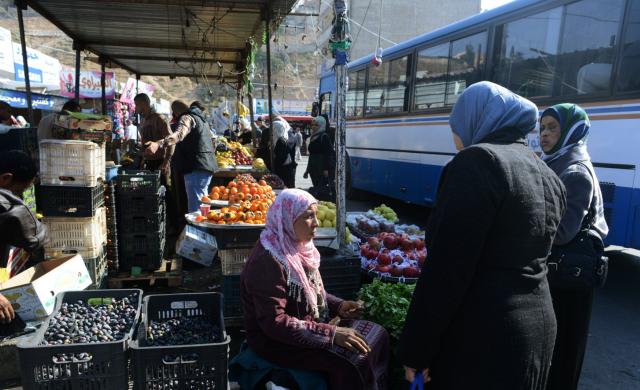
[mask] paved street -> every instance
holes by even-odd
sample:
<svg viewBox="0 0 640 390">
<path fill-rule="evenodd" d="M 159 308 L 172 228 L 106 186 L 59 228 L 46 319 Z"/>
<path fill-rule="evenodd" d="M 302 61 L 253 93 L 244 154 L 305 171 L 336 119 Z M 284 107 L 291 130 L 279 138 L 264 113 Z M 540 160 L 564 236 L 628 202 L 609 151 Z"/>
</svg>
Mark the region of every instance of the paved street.
<svg viewBox="0 0 640 390">
<path fill-rule="evenodd" d="M 640 390 L 640 257 L 618 252 L 609 252 L 611 263 L 607 285 L 596 293 L 586 356 L 579 390 Z M 346 204 L 349 211 L 367 210 L 384 202 L 395 210 L 403 222 L 424 226 L 427 214 L 424 208 L 406 204 L 366 193 L 361 201 L 350 201 Z"/>
</svg>

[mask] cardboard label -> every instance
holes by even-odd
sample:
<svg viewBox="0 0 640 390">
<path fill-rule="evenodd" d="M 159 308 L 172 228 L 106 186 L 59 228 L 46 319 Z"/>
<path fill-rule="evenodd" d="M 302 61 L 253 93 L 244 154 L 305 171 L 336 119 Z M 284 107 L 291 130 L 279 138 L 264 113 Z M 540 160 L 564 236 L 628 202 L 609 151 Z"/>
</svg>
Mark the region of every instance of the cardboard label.
<svg viewBox="0 0 640 390">
<path fill-rule="evenodd" d="M 205 232 L 199 230 L 192 226 L 187 225 L 181 234 L 176 244 L 176 253 L 181 256 L 205 266 L 210 266 L 217 252 L 217 242 L 213 236 Z"/>
</svg>

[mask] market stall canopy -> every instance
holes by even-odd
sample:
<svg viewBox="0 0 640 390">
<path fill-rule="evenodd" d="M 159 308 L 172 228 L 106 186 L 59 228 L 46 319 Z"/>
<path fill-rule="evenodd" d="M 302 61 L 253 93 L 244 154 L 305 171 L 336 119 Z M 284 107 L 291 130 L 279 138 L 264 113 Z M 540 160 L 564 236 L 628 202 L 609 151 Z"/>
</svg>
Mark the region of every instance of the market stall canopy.
<svg viewBox="0 0 640 390">
<path fill-rule="evenodd" d="M 292 10 L 295 0 L 246 0 L 224 1 L 198 0 L 124 0 L 116 1 L 26 0 L 27 5 L 47 19 L 72 38 L 80 48 L 91 51 L 106 61 L 138 75 L 213 78 L 223 77 L 230 81 L 236 81 L 234 74 L 244 69 L 247 40 L 253 36 L 259 45 L 261 41 L 267 7 L 271 6 L 272 26 L 278 23 Z"/>
</svg>

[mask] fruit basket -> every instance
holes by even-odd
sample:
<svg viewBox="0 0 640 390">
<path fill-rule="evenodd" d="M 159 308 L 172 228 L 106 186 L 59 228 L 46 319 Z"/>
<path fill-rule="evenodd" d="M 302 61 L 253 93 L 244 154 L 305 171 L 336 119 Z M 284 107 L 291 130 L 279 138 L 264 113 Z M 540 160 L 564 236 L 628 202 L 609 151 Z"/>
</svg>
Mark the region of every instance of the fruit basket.
<svg viewBox="0 0 640 390">
<path fill-rule="evenodd" d="M 136 338 L 131 343 L 132 360 L 131 365 L 135 390 L 172 389 L 227 389 L 228 346 L 231 340 L 225 331 L 223 313 L 223 296 L 218 293 L 187 293 L 189 294 L 151 295 L 144 298 L 143 320 L 139 326 Z"/>
<path fill-rule="evenodd" d="M 127 343 L 132 338 L 135 326 L 140 316 L 142 301 L 142 291 L 137 289 L 73 291 L 58 294 L 53 314 L 47 319 L 33 337 L 17 346 L 23 389 L 28 390 L 73 389 L 111 390 L 127 389 L 129 376 L 128 369 Z M 62 311 L 71 312 L 70 305 L 78 304 L 81 300 L 83 307 L 105 312 L 105 320 L 97 321 L 98 314 L 85 309 L 89 315 L 83 315 L 93 328 L 100 323 L 104 329 L 105 324 L 110 325 L 109 335 L 105 330 L 101 336 L 88 336 L 80 333 L 77 323 L 71 326 L 59 316 Z M 58 338 L 60 342 L 54 340 L 47 345 L 43 345 L 43 341 Z M 100 342 L 100 338 L 114 340 Z M 127 298 L 128 305 L 121 301 Z M 70 340 L 69 344 L 61 340 Z M 75 311 L 77 317 L 80 310 Z M 82 342 L 89 338 L 89 342 Z"/>
<path fill-rule="evenodd" d="M 40 142 L 40 183 L 44 185 L 81 186 L 95 187 L 99 183 L 99 179 L 104 179 L 105 173 L 105 149 L 104 145 L 98 145 L 89 141 L 44 140 Z"/>
<path fill-rule="evenodd" d="M 67 254 L 77 253 L 86 258 L 95 258 L 102 252 L 103 246 L 107 240 L 106 217 L 106 211 L 105 207 L 100 207 L 96 212 L 94 217 L 81 218 L 59 217 L 47 217 L 43 218 L 43 223 L 48 226 L 50 242 L 45 247 L 45 254 L 49 257 L 56 257 Z"/>
<path fill-rule="evenodd" d="M 373 278 L 383 279 L 383 281 L 405 283 L 415 283 L 420 275 L 422 267 L 426 259 L 427 253 L 424 240 L 419 238 L 412 238 L 406 234 L 398 235 L 394 233 L 387 233 L 383 232 L 374 237 L 370 237 L 366 242 L 360 246 L 360 257 L 362 272 Z"/>
<path fill-rule="evenodd" d="M 94 216 L 97 209 L 105 204 L 105 196 L 104 187 L 100 184 L 93 187 L 50 186 L 46 185 L 41 185 L 36 187 L 36 197 L 39 209 L 42 214 L 48 217 L 90 217 Z"/>
</svg>

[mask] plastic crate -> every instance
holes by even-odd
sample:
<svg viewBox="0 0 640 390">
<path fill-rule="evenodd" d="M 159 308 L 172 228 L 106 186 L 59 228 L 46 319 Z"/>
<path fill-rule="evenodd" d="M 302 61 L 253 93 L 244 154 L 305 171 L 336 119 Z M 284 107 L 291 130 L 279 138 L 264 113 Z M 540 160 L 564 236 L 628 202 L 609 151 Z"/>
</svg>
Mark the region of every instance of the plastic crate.
<svg viewBox="0 0 640 390">
<path fill-rule="evenodd" d="M 361 286 L 360 258 L 350 253 L 338 253 L 332 256 L 323 256 L 321 260 L 319 270 L 321 274 L 324 286 L 326 291 L 343 299 L 355 299 Z"/>
<path fill-rule="evenodd" d="M 254 248 L 240 248 L 238 249 L 229 249 L 219 250 L 218 253 L 220 260 L 222 271 L 222 276 L 235 275 L 239 275 L 242 271 L 247 260 L 253 249 Z"/>
<path fill-rule="evenodd" d="M 164 226 L 161 230 L 153 233 L 144 233 L 128 234 L 120 233 L 118 241 L 118 249 L 119 271 L 129 271 L 132 266 L 137 266 L 147 270 L 155 270 L 159 268 L 163 260 L 165 241 L 165 233 Z"/>
<path fill-rule="evenodd" d="M 36 195 L 38 207 L 42 214 L 48 217 L 89 217 L 94 216 L 97 209 L 104 205 L 104 191 L 101 185 L 90 187 L 81 187 L 41 185 L 37 187 Z"/>
<path fill-rule="evenodd" d="M 118 213 L 117 224 L 120 228 L 119 230 L 124 234 L 152 233 L 160 230 L 164 225 L 166 220 L 166 216 L 164 204 L 162 202 L 157 212 L 150 211 L 134 213 L 125 211 Z"/>
<path fill-rule="evenodd" d="M 94 187 L 99 184 L 99 179 L 104 179 L 105 171 L 105 150 L 104 145 L 98 145 L 92 142 L 86 141 L 77 141 L 45 140 L 40 142 L 40 184 L 47 185 L 82 186 Z"/>
<path fill-rule="evenodd" d="M 231 229 L 220 228 L 208 229 L 207 232 L 213 235 L 216 239 L 219 249 L 242 248 L 253 248 L 260 237 L 261 232 L 263 231 L 264 227 L 243 226 L 244 227 L 235 227 Z"/>
<path fill-rule="evenodd" d="M 108 272 L 112 273 L 118 272 L 119 268 L 119 263 L 118 246 L 117 241 L 114 244 L 106 246 L 106 257 Z"/>
<path fill-rule="evenodd" d="M 132 170 L 123 170 L 115 179 L 115 181 L 118 195 L 128 193 L 143 194 L 141 193 L 156 194 L 161 186 L 160 175 L 160 171 Z"/>
<path fill-rule="evenodd" d="M 40 345 L 52 316 L 50 316 L 31 339 L 18 345 L 18 356 L 23 388 L 27 390 L 76 389 L 109 390 L 122 390 L 128 388 L 128 341 L 132 338 L 135 326 L 131 330 L 122 340 L 111 342 L 46 346 Z M 123 298 L 135 293 L 138 297 L 138 305 L 137 316 L 134 324 L 138 322 L 140 316 L 142 301 L 142 290 L 137 289 L 73 291 L 58 294 L 54 313 L 58 312 L 62 302 L 73 302 L 95 298 Z M 71 363 L 53 363 L 53 357 L 60 354 L 79 354 L 86 353 L 90 355 L 86 361 Z"/>
<path fill-rule="evenodd" d="M 125 193 L 118 192 L 116 199 L 117 210 L 121 213 L 126 214 L 146 215 L 149 213 L 159 212 L 161 206 L 164 202 L 166 191 L 165 187 L 161 186 L 156 193 L 131 193 L 123 192 Z"/>
<path fill-rule="evenodd" d="M 55 217 L 47 217 L 43 218 L 43 223 L 48 226 L 50 242 L 45 247 L 45 255 L 55 257 L 67 254 L 78 253 L 85 258 L 94 258 L 99 256 L 107 239 L 106 218 L 106 211 L 104 207 L 100 207 L 97 211 L 95 217 L 81 218 Z"/>
<path fill-rule="evenodd" d="M 240 295 L 240 275 L 222 276 L 222 291 L 224 299 L 224 317 L 239 317 L 243 315 L 242 301 Z"/>
<path fill-rule="evenodd" d="M 92 283 L 88 288 L 93 289 L 99 288 L 103 279 L 107 272 L 106 248 L 105 246 L 101 253 L 97 257 L 91 258 L 83 258 L 85 265 L 86 266 L 92 281 Z"/>
<path fill-rule="evenodd" d="M 178 390 L 197 389 L 227 389 L 228 347 L 230 340 L 225 331 L 222 310 L 222 296 L 218 293 L 191 293 L 188 294 L 150 295 L 144 298 L 143 319 L 140 325 L 135 340 L 131 342 L 131 365 L 135 390 L 174 389 Z M 222 342 L 194 345 L 160 346 L 146 346 L 146 330 L 149 321 L 192 316 L 205 316 L 220 332 L 219 338 Z"/>
</svg>

